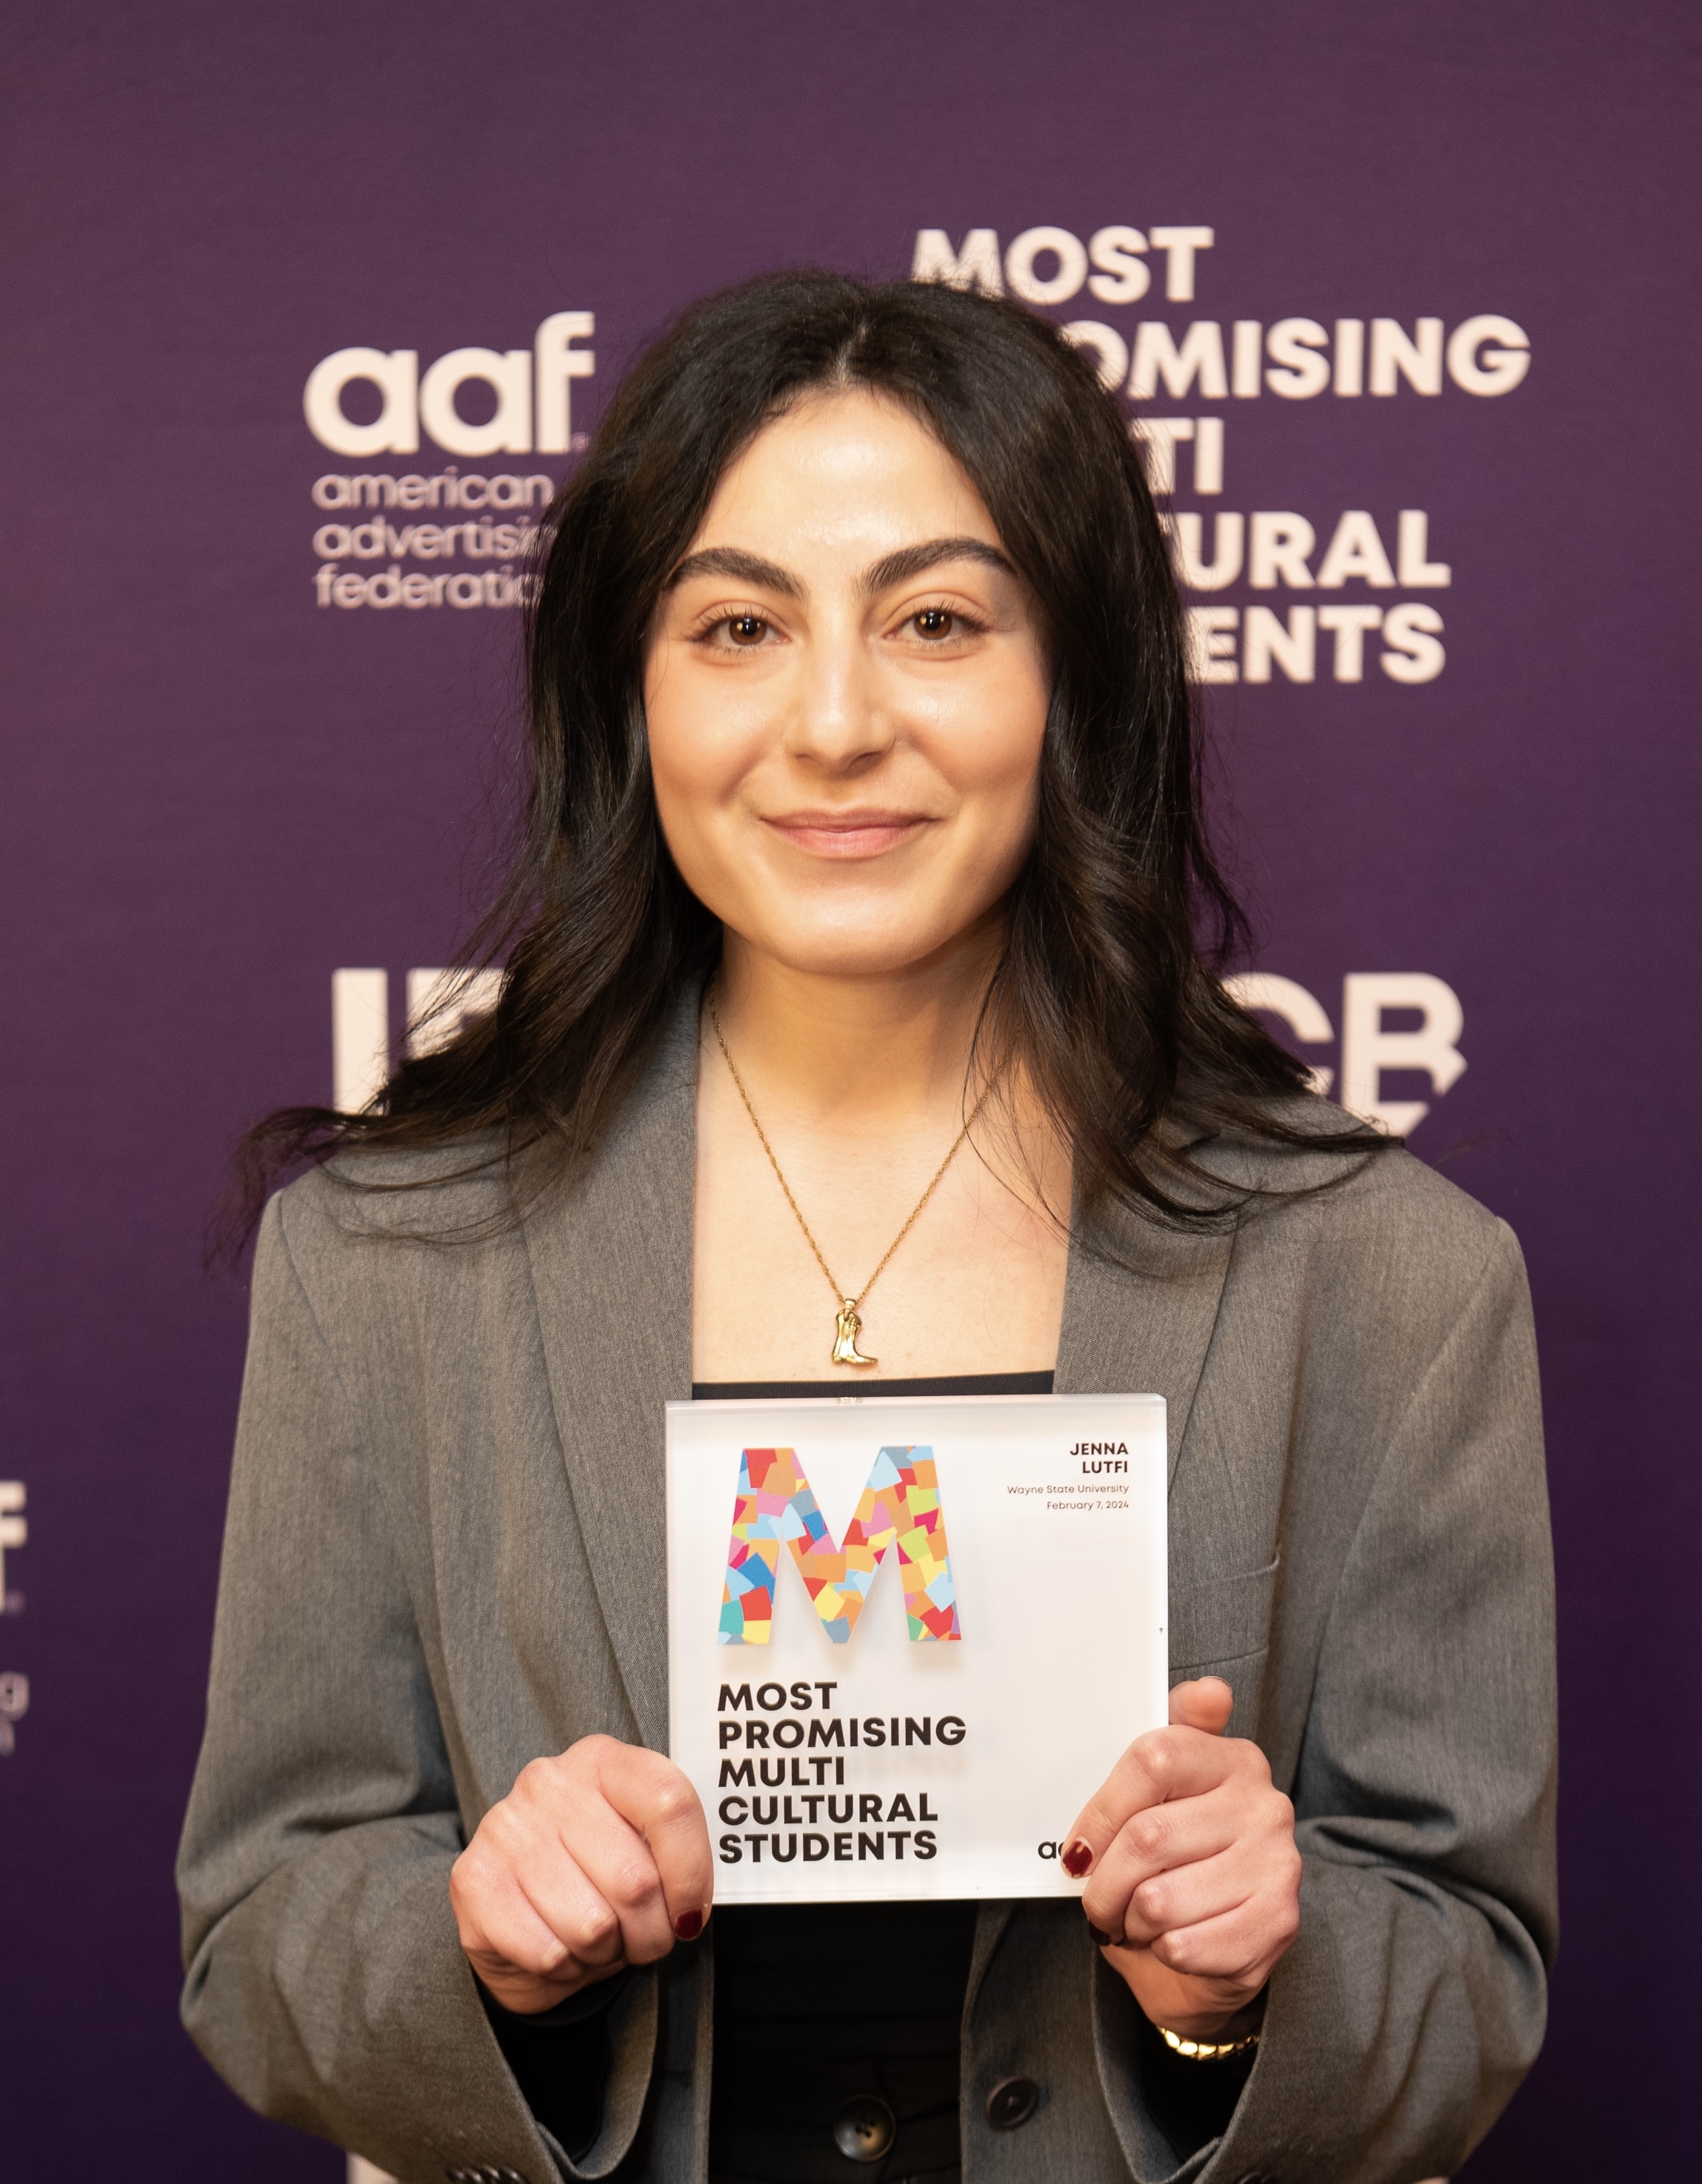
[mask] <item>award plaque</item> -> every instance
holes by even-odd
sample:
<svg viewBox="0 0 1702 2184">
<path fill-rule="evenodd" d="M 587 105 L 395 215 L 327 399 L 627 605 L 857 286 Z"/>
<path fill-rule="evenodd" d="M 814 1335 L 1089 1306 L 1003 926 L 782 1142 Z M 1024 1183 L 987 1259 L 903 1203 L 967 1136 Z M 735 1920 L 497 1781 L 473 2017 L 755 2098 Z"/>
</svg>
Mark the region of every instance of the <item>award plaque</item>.
<svg viewBox="0 0 1702 2184">
<path fill-rule="evenodd" d="M 667 1462 L 671 1755 L 696 1787 L 709 1819 L 719 1903 L 1079 1894 L 1057 1856 L 1071 1822 L 1133 1738 L 1167 1720 L 1166 1437 L 1163 1400 L 1152 1395 L 915 1398 L 870 1396 L 668 1404 Z"/>
</svg>

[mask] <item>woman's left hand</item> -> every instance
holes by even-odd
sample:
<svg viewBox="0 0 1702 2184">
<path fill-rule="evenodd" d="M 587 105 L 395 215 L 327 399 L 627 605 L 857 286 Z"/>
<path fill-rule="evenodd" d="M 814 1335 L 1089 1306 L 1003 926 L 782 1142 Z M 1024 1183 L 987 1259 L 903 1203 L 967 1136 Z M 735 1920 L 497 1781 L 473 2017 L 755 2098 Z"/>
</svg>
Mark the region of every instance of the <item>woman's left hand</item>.
<svg viewBox="0 0 1702 2184">
<path fill-rule="evenodd" d="M 1079 1818 L 1062 1855 L 1068 1871 L 1089 1876 L 1082 1903 L 1092 1934 L 1150 2020 L 1188 2037 L 1209 2041 L 1226 2033 L 1258 1998 L 1297 1931 L 1301 1860 L 1294 1842 L 1292 1805 L 1272 1783 L 1266 1758 L 1255 1743 L 1223 1736 L 1234 1698 L 1222 1679 L 1207 1678 L 1178 1685 L 1170 1693 L 1170 1726 L 1136 1739 Z"/>
</svg>

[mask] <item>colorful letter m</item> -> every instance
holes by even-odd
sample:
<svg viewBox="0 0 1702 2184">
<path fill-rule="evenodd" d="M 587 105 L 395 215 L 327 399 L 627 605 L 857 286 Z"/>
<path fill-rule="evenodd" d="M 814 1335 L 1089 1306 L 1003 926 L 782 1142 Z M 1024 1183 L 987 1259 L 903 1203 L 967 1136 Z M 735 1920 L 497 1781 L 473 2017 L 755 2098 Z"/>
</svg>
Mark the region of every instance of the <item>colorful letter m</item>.
<svg viewBox="0 0 1702 2184">
<path fill-rule="evenodd" d="M 770 1637 L 781 1542 L 788 1544 L 829 1639 L 839 1645 L 850 1640 L 886 1550 L 896 1541 L 911 1640 L 958 1640 L 961 1636 L 944 1520 L 931 1449 L 924 1446 L 882 1447 L 841 1546 L 835 1546 L 792 1448 L 744 1450 L 718 1627 L 722 1644 L 767 1644 Z"/>
</svg>

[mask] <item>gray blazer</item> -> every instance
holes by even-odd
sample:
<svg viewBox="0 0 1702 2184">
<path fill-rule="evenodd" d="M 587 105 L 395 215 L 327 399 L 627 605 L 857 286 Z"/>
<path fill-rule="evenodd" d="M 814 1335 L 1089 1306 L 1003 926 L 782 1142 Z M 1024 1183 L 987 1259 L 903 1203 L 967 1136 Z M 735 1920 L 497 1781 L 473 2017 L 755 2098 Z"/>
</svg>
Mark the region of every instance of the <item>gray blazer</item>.
<svg viewBox="0 0 1702 2184">
<path fill-rule="evenodd" d="M 181 1853 L 187 2029 L 230 2085 L 259 2110 L 360 2151 L 410 2184 L 473 2170 L 700 2184 L 706 2170 L 714 1935 L 631 1981 L 611 2015 L 611 2063 L 601 2137 L 577 2164 L 535 2125 L 491 2033 L 457 1941 L 446 1887 L 450 1863 L 527 1761 L 597 1730 L 667 1748 L 662 1402 L 689 1396 L 696 1039 L 689 1015 L 677 1025 L 589 1173 L 506 1234 L 447 1248 L 399 1232 L 488 1217 L 499 1186 L 472 1181 L 374 1201 L 315 1173 L 271 1202 L 259 1244 L 204 1745 Z M 1304 1869 L 1299 1937 L 1275 1973 L 1258 2060 L 1225 2136 L 1180 2166 L 1144 2105 L 1133 2003 L 1068 1901 L 985 1904 L 980 1914 L 963 2027 L 963 2150 L 966 2184 L 1088 2184 L 1099 2178 L 1410 2181 L 1454 2170 L 1507 2101 L 1540 2046 L 1554 1932 L 1554 1716 L 1550 1557 L 1529 1301 L 1509 1229 L 1415 1160 L 1394 1150 L 1322 1193 L 1244 1217 L 1233 1235 L 1180 1237 L 1119 1217 L 1109 1239 L 1136 1272 L 1073 1242 L 1057 1372 L 1058 1391 L 1159 1391 L 1169 1404 L 1173 1677 L 1220 1673 L 1295 1807 Z M 985 2120 L 988 2090 L 1016 2074 L 1042 2088 L 1033 2118 L 1004 2132 Z M 1245 1149 L 1216 1156 L 1239 1179 L 1301 1180 L 1299 1163 Z"/>
</svg>

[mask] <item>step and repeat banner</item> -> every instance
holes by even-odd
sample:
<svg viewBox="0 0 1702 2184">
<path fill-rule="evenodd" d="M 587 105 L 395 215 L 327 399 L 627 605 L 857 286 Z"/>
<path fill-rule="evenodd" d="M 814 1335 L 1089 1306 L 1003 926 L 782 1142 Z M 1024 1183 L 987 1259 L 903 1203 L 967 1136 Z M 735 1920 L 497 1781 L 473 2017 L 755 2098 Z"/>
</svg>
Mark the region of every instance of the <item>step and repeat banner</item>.
<svg viewBox="0 0 1702 2184">
<path fill-rule="evenodd" d="M 1563 1617 L 1565 1947 L 1544 2060 L 1470 2171 L 1482 2179 L 1679 2173 L 1687 1971 L 1702 1938 L 1694 1884 L 1696 1470 L 1688 1368 L 1699 1190 L 1686 1101 L 1699 1079 L 1689 968 L 1698 822 L 1689 547 L 1698 499 L 1688 381 L 1699 346 L 1683 220 L 1695 188 L 1690 33 L 1677 7 L 1584 5 L 968 8 L 509 4 L 238 10 L 173 0 L 144 12 L 69 4 L 7 38 L 3 393 L 10 519 L 0 531 L 8 631 L 3 883 L 10 940 L 4 1412 L 0 1470 L 0 2152 L 9 2173 L 333 2184 L 342 2155 L 241 2110 L 179 2033 L 171 1855 L 197 1743 L 246 1301 L 240 1276 L 203 1273 L 203 1240 L 238 1131 L 272 1105 L 366 1099 L 446 980 L 499 864 L 517 776 L 517 635 L 547 511 L 628 362 L 688 298 L 758 270 L 806 263 L 951 282 L 1022 298 L 1087 350 L 1141 445 L 1183 573 L 1221 838 L 1260 937 L 1238 986 L 1348 1107 L 1381 1122 L 1515 1224 L 1532 1262 L 1548 1393 Z M 459 1007 L 488 1006 L 489 980 L 459 979 Z"/>
</svg>

